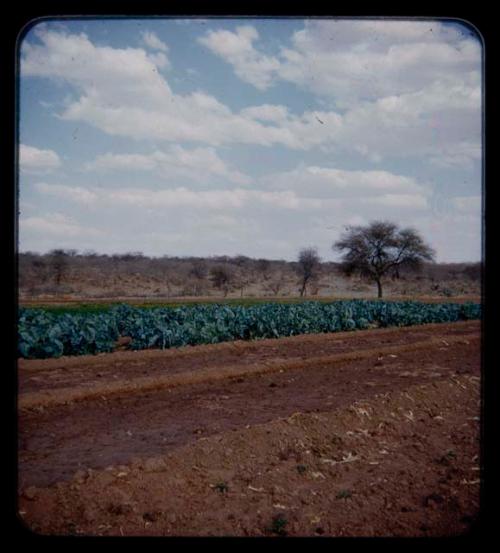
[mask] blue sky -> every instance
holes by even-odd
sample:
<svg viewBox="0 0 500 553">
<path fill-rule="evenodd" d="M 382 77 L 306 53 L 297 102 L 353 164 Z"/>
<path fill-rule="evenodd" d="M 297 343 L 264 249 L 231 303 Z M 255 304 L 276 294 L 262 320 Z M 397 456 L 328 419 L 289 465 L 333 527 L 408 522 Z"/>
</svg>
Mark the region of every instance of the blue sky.
<svg viewBox="0 0 500 553">
<path fill-rule="evenodd" d="M 478 261 L 481 257 L 481 157 L 482 47 L 478 38 L 462 23 L 431 20 L 307 19 L 161 19 L 97 19 L 39 21 L 24 37 L 20 51 L 19 250 L 44 252 L 59 247 L 107 253 L 141 251 L 148 255 L 242 255 L 293 260 L 301 247 L 315 246 L 324 260 L 339 259 L 330 246 L 348 225 L 363 225 L 379 218 L 417 229 L 436 250 L 438 262 Z"/>
</svg>

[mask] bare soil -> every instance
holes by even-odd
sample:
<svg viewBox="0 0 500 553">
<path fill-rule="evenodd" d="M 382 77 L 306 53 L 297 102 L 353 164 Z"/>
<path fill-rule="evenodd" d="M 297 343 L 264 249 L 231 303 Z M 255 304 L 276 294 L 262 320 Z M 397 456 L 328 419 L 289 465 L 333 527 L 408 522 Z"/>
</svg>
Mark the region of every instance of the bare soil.
<svg viewBox="0 0 500 553">
<path fill-rule="evenodd" d="M 372 300 L 377 299 L 376 294 L 363 292 L 354 292 L 349 287 L 333 296 L 310 296 L 302 299 L 298 295 L 262 296 L 241 296 L 237 295 L 223 296 L 159 296 L 152 298 L 146 295 L 136 296 L 131 295 L 121 296 L 112 296 L 102 295 L 95 297 L 80 295 L 46 295 L 38 297 L 22 296 L 19 301 L 19 305 L 25 307 L 64 306 L 87 304 L 113 304 L 126 303 L 132 305 L 162 304 L 215 303 L 219 303 L 228 300 L 251 300 L 256 299 L 270 301 L 298 301 L 303 299 L 312 301 L 331 301 L 354 298 Z M 387 294 L 385 300 L 396 301 L 420 301 L 430 303 L 481 303 L 481 295 L 475 292 L 467 294 L 459 294 L 448 297 L 441 295 L 418 294 L 404 295 L 393 293 Z"/>
<path fill-rule="evenodd" d="M 479 513 L 480 324 L 476 321 L 459 323 L 317 335 L 184 348 L 180 350 L 129 352 L 51 360 L 19 362 L 19 513 L 31 530 L 46 534 L 131 535 L 305 535 L 309 536 L 374 535 L 455 535 L 465 533 Z"/>
</svg>

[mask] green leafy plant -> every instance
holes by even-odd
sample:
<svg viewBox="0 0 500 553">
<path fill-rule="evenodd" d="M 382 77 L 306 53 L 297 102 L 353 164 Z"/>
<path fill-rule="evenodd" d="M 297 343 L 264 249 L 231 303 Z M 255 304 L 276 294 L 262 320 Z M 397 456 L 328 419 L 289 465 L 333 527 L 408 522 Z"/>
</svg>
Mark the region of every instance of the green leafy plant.
<svg viewBox="0 0 500 553">
<path fill-rule="evenodd" d="M 213 486 L 215 490 L 219 491 L 221 493 L 226 493 L 229 491 L 229 487 L 227 483 L 225 482 L 219 482 Z"/>
<path fill-rule="evenodd" d="M 336 499 L 346 499 L 351 498 L 353 494 L 352 493 L 350 490 L 344 489 L 343 489 L 336 494 Z"/>
<path fill-rule="evenodd" d="M 69 355 L 93 354 L 112 351 L 119 336 L 130 337 L 130 348 L 136 350 L 151 348 L 162 349 L 190 345 L 207 344 L 227 341 L 272 338 L 311 333 L 321 333 L 362 329 L 374 324 L 381 327 L 414 325 L 427 323 L 448 322 L 481 318 L 481 308 L 480 304 L 429 304 L 418 302 L 401 302 L 354 300 L 345 300 L 327 303 L 312 301 L 293 304 L 267 303 L 253 305 L 203 304 L 192 306 L 141 308 L 128 305 L 119 305 L 102 312 L 61 313 L 37 308 L 20 308 L 18 318 L 18 355 L 27 358 L 42 358 Z"/>
<path fill-rule="evenodd" d="M 271 525 L 269 531 L 275 534 L 282 536 L 286 536 L 287 534 L 286 527 L 288 523 L 287 519 L 282 515 L 277 515 L 273 517 Z"/>
</svg>

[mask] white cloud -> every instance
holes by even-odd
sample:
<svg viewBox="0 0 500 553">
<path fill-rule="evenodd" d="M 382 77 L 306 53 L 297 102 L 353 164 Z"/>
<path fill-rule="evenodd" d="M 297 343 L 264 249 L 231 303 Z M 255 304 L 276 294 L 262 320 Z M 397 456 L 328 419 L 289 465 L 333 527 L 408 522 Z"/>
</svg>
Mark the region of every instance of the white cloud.
<svg viewBox="0 0 500 553">
<path fill-rule="evenodd" d="M 168 52 L 168 47 L 154 32 L 150 31 L 142 31 L 141 35 L 143 43 L 150 48 L 162 51 L 163 52 Z"/>
<path fill-rule="evenodd" d="M 33 75 L 61 79 L 69 82 L 80 90 L 84 90 L 91 98 L 111 98 L 114 93 L 120 95 L 120 84 L 125 81 L 131 87 L 134 80 L 136 84 L 135 93 L 144 92 L 149 89 L 148 100 L 152 100 L 169 91 L 168 86 L 158 73 L 154 60 L 159 59 L 148 55 L 143 49 L 131 48 L 121 49 L 103 46 L 95 47 L 85 34 L 68 34 L 62 31 L 51 31 L 44 26 L 34 31 L 43 44 L 35 45 L 25 41 L 22 46 L 21 67 L 22 75 Z M 131 90 L 121 90 L 122 99 L 126 99 Z"/>
<path fill-rule="evenodd" d="M 481 43 L 458 26 L 450 26 L 437 21 L 340 20 L 307 20 L 303 29 L 292 34 L 290 47 L 283 47 L 272 65 L 261 68 L 260 78 L 268 87 L 279 80 L 291 82 L 326 100 L 326 105 L 336 105 L 337 112 L 325 110 L 323 114 L 335 115 L 340 123 L 313 141 L 307 135 L 308 127 L 293 124 L 281 114 L 267 116 L 264 107 L 248 108 L 241 113 L 256 119 L 276 121 L 281 127 L 289 129 L 295 137 L 306 136 L 303 144 L 308 148 L 321 144 L 324 148 L 356 151 L 374 162 L 379 163 L 386 157 L 428 157 L 429 161 L 437 165 L 470 167 L 479 158 L 481 125 Z M 256 66 L 248 79 L 248 60 L 263 55 L 257 51 L 258 35 L 254 33 L 244 37 L 239 29 L 235 32 L 226 31 L 210 31 L 199 41 L 232 65 L 236 74 L 247 82 L 259 83 Z M 471 147 L 461 148 L 465 142 Z"/>
<path fill-rule="evenodd" d="M 263 104 L 259 106 L 253 106 L 243 109 L 240 113 L 242 116 L 257 120 L 266 121 L 277 122 L 277 123 L 286 121 L 287 119 L 291 117 L 286 107 L 282 105 Z"/>
<path fill-rule="evenodd" d="M 344 226 L 351 224 L 365 224 L 371 220 L 388 218 L 402 225 L 417 228 L 436 249 L 440 261 L 475 260 L 479 254 L 480 234 L 480 196 L 459 196 L 450 201 L 450 211 L 436 218 L 429 209 L 425 192 L 419 183 L 401 176 L 388 174 L 386 179 L 376 174 L 363 176 L 361 171 L 343 175 L 343 179 L 331 195 L 321 197 L 320 190 L 306 190 L 298 184 L 307 184 L 306 176 L 312 174 L 304 168 L 296 172 L 304 177 L 302 181 L 284 173 L 282 183 L 289 179 L 289 189 L 234 189 L 194 190 L 182 187 L 167 190 L 111 187 L 90 189 L 65 185 L 35 184 L 38 193 L 74 203 L 73 210 L 80 204 L 90 209 L 86 212 L 103 218 L 112 229 L 115 224 L 120 230 L 116 232 L 109 231 L 101 236 L 91 231 L 100 251 L 115 251 L 125 248 L 146 249 L 151 255 L 165 254 L 165 246 L 171 254 L 186 255 L 229 254 L 244 253 L 248 255 L 294 259 L 299 246 L 304 240 L 319 247 L 321 255 L 328 259 L 332 257 L 331 245 L 339 236 Z M 34 242 L 54 237 L 75 248 L 74 236 L 86 247 L 97 247 L 86 240 L 88 227 L 67 217 L 38 215 L 20 221 L 24 247 L 33 248 Z M 134 231 L 128 232 L 130 217 L 134 219 Z M 55 239 L 46 247 L 56 247 Z M 328 185 L 330 179 L 316 183 Z"/>
<path fill-rule="evenodd" d="M 459 213 L 466 214 L 480 214 L 482 209 L 482 200 L 481 196 L 457 196 L 451 200 L 453 205 Z"/>
<path fill-rule="evenodd" d="M 435 21 L 347 20 L 306 20 L 303 29 L 295 32 L 291 38 L 291 47 L 282 47 L 278 56 L 270 57 L 258 51 L 254 44 L 258 39 L 258 33 L 252 26 L 237 27 L 235 32 L 224 30 L 209 31 L 198 41 L 233 66 L 235 73 L 243 80 L 263 89 L 268 87 L 279 79 L 292 82 L 317 94 L 333 99 L 341 106 L 353 105 L 362 100 L 373 100 L 390 95 L 397 95 L 421 89 L 441 79 L 456 82 L 467 80 L 478 83 L 481 57 L 480 44 L 475 38 L 466 37 L 459 27 L 451 26 Z"/>
<path fill-rule="evenodd" d="M 279 144 L 298 149 L 304 149 L 324 140 L 329 131 L 323 130 L 318 137 L 313 128 L 318 125 L 312 114 L 306 113 L 301 117 L 293 118 L 287 126 L 264 125 L 248 115 L 236 114 L 215 98 L 201 91 L 194 92 L 185 96 L 173 93 L 167 82 L 158 72 L 155 58 L 140 49 L 120 49 L 93 45 L 86 35 L 67 34 L 44 29 L 38 32 L 42 45 L 25 43 L 22 50 L 21 71 L 23 76 L 41 76 L 66 81 L 80 93 L 80 97 L 74 101 L 70 100 L 60 116 L 64 119 L 85 121 L 111 135 L 127 136 L 136 139 L 153 139 L 169 141 L 199 141 L 213 146 L 230 143 L 258 144 L 268 146 Z M 335 114 L 330 114 L 331 123 L 338 118 Z"/>
<path fill-rule="evenodd" d="M 170 189 L 154 190 L 139 188 L 104 189 L 73 187 L 66 185 L 49 185 L 45 183 L 39 183 L 36 187 L 41 193 L 83 204 L 105 207 L 114 206 L 118 204 L 133 206 L 137 208 L 175 208 L 180 207 L 215 210 L 235 209 L 257 205 L 290 210 L 298 210 L 306 208 L 319 208 L 325 203 L 320 200 L 307 198 L 300 198 L 294 191 L 275 191 L 253 190 L 239 188 L 206 190 L 194 190 L 183 187 L 178 187 Z"/>
<path fill-rule="evenodd" d="M 20 144 L 19 149 L 19 164 L 21 172 L 26 173 L 38 174 L 43 173 L 48 173 L 61 166 L 61 161 L 57 153 L 52 150 L 39 149 L 35 147 L 29 146 L 24 144 Z"/>
<path fill-rule="evenodd" d="M 404 197 L 412 196 L 424 197 L 426 193 L 424 187 L 413 178 L 384 171 L 363 170 L 342 170 L 333 168 L 314 166 L 306 166 L 302 165 L 291 171 L 272 174 L 267 176 L 262 179 L 267 185 L 279 190 L 287 189 L 292 190 L 305 197 L 326 198 L 354 198 L 379 197 L 384 194 L 396 197 L 400 195 Z"/>
<path fill-rule="evenodd" d="M 418 227 L 422 232 L 423 236 L 437 251 L 437 261 L 453 262 L 472 261 L 479 261 L 481 257 L 481 218 L 478 216 L 479 212 L 474 210 L 469 213 L 454 209 L 442 214 L 439 218 L 430 216 L 426 213 L 419 218 Z"/>
<path fill-rule="evenodd" d="M 455 42 L 442 44 L 434 38 L 425 48 L 415 39 L 426 33 L 418 25 L 406 27 L 416 49 L 421 52 L 419 64 L 414 65 L 412 50 L 389 53 L 389 37 L 404 35 L 393 26 L 377 34 L 369 44 L 375 49 L 370 53 L 366 45 L 356 48 L 353 40 L 346 47 L 353 59 L 345 62 L 343 71 L 328 56 L 322 67 L 315 54 L 333 55 L 324 45 L 332 26 L 332 22 L 306 22 L 305 28 L 292 38 L 297 50 L 288 52 L 285 67 L 313 71 L 315 82 L 332 78 L 341 84 L 329 83 L 327 88 L 334 91 L 338 99 L 352 98 L 351 106 L 343 114 L 332 110 L 306 111 L 301 115 L 291 114 L 285 106 L 265 104 L 243 108 L 238 114 L 214 97 L 200 91 L 185 95 L 175 94 L 158 70 L 158 60 L 140 49 L 120 49 L 93 45 L 86 35 L 72 35 L 45 29 L 38 33 L 41 45 L 23 44 L 21 68 L 23 76 L 36 75 L 65 80 L 79 92 L 79 99 L 70 101 L 61 115 L 64 119 L 85 121 L 109 134 L 141 139 L 172 141 L 195 141 L 213 146 L 236 143 L 270 146 L 279 144 L 299 151 L 319 147 L 327 151 L 356 152 L 377 163 L 388 157 L 426 157 L 434 163 L 440 157 L 444 163 L 466 164 L 477 158 L 477 150 L 480 146 L 480 125 L 481 90 L 477 44 L 469 39 L 460 40 L 449 30 L 435 31 L 438 36 L 451 36 Z M 240 56 L 246 56 L 258 36 L 252 26 L 238 27 L 236 33 L 206 35 L 205 39 L 224 36 L 223 44 Z M 358 65 L 367 68 L 371 88 L 358 78 L 356 71 Z M 456 158 L 454 145 L 465 143 L 471 145 Z M 376 58 L 373 63 L 362 58 L 373 54 Z M 383 46 L 374 46 L 377 36 Z M 448 151 L 441 155 L 443 144 Z M 368 99 L 360 102 L 363 93 Z M 441 65 L 432 60 L 434 55 Z"/>
<path fill-rule="evenodd" d="M 263 54 L 254 48 L 253 43 L 260 36 L 254 26 L 246 25 L 236 27 L 236 32 L 224 30 L 210 31 L 204 36 L 199 38 L 198 42 L 207 47 L 214 53 L 232 65 L 239 78 L 261 90 L 267 89 L 271 84 L 273 76 L 280 64 L 277 58 Z"/>
<path fill-rule="evenodd" d="M 87 169 L 106 171 L 118 170 L 135 171 L 153 171 L 163 179 L 168 180 L 184 177 L 200 183 L 205 182 L 214 177 L 221 178 L 230 182 L 242 185 L 250 183 L 252 179 L 238 171 L 230 169 L 227 165 L 218 155 L 214 148 L 195 148 L 189 150 L 177 145 L 173 145 L 166 151 L 155 151 L 150 154 L 119 154 L 107 153 L 97 157 L 94 161 L 87 164 Z"/>
<path fill-rule="evenodd" d="M 380 196 L 369 198 L 361 198 L 360 201 L 364 203 L 368 203 L 382 205 L 388 207 L 392 207 L 400 209 L 403 208 L 407 208 L 412 210 L 427 209 L 428 205 L 427 199 L 425 196 L 416 194 L 384 194 Z"/>
<path fill-rule="evenodd" d="M 61 199 L 73 201 L 85 205 L 91 205 L 96 203 L 98 196 L 96 193 L 84 187 L 64 185 L 50 184 L 40 182 L 34 184 L 34 188 L 40 193 L 50 195 Z"/>
<path fill-rule="evenodd" d="M 22 234 L 27 233 L 44 235 L 56 237 L 67 238 L 94 236 L 100 236 L 104 234 L 99 230 L 80 224 L 71 217 L 61 213 L 51 213 L 40 216 L 21 218 L 19 222 L 19 227 Z"/>
<path fill-rule="evenodd" d="M 40 193 L 90 206 L 128 205 L 146 209 L 182 207 L 220 211 L 260 206 L 283 210 L 302 211 L 330 209 L 339 209 L 347 206 L 351 207 L 358 201 L 374 205 L 378 204 L 393 207 L 409 207 L 420 209 L 427 206 L 427 189 L 413 178 L 382 171 L 350 171 L 314 166 L 300 166 L 294 170 L 267 175 L 255 181 L 259 188 L 219 188 L 196 190 L 181 186 L 164 189 L 152 189 L 127 187 L 89 188 L 57 184 L 37 183 L 34 188 Z M 134 156 L 116 157 L 101 158 L 103 165 L 119 163 L 121 167 L 126 167 L 128 163 L 135 163 Z M 144 167 L 152 161 L 150 157 L 140 155 L 137 163 L 142 161 Z"/>
<path fill-rule="evenodd" d="M 441 150 L 433 155 L 430 159 L 431 163 L 439 167 L 448 168 L 463 168 L 467 169 L 472 167 L 474 161 L 481 159 L 482 155 L 481 144 L 479 140 L 476 144 L 467 140 L 456 144 L 443 144 Z"/>
<path fill-rule="evenodd" d="M 346 112 L 343 118 L 343 131 L 341 137 L 344 142 L 367 157 L 376 156 L 380 159 L 387 157 L 414 158 L 427 157 L 435 162 L 436 158 L 444 154 L 449 155 L 459 149 L 463 162 L 471 162 L 480 158 L 481 140 L 481 110 L 480 87 L 463 85 L 447 86 L 440 83 L 436 83 L 418 92 L 383 98 L 373 102 L 364 102 Z"/>
</svg>

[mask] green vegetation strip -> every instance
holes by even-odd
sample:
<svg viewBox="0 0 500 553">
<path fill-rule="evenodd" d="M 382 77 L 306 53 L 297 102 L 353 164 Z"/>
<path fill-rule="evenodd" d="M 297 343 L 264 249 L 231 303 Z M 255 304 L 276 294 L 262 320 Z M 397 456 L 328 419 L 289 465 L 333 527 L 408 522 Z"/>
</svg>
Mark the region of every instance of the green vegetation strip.
<svg viewBox="0 0 500 553">
<path fill-rule="evenodd" d="M 333 332 L 378 327 L 403 326 L 477 319 L 481 318 L 481 306 L 477 304 L 431 304 L 416 302 L 393 302 L 358 300 L 325 303 L 313 301 L 292 304 L 268 303 L 250 306 L 219 304 L 167 307 L 152 307 L 146 308 L 118 305 L 104 312 L 70 313 L 61 313 L 35 308 L 20 308 L 18 327 L 18 355 L 25 358 L 47 358 L 65 355 L 79 355 L 113 351 L 119 337 L 131 337 L 128 348 L 136 350 L 151 348 L 163 349 L 188 345 L 211 344 L 228 341 L 283 337 L 301 334 Z"/>
<path fill-rule="evenodd" d="M 128 300 L 125 304 L 138 308 L 148 309 L 163 308 L 195 307 L 206 305 L 217 305 L 240 306 L 247 307 L 266 304 L 296 304 L 309 303 L 311 302 L 300 297 L 264 298 L 266 297 L 254 298 L 247 297 L 243 298 L 225 298 L 223 299 L 219 298 L 196 298 L 164 300 Z M 56 314 L 75 314 L 98 313 L 108 312 L 113 308 L 125 302 L 101 301 L 86 302 L 84 301 L 69 301 L 61 303 L 33 303 L 28 301 L 23 304 L 23 308 L 39 309 Z M 325 297 L 315 299 L 314 302 L 327 303 L 331 303 L 334 301 L 340 301 L 339 298 Z"/>
</svg>

